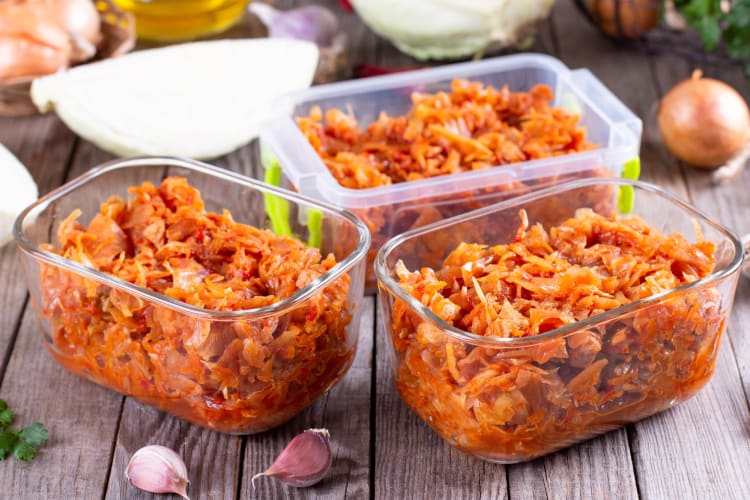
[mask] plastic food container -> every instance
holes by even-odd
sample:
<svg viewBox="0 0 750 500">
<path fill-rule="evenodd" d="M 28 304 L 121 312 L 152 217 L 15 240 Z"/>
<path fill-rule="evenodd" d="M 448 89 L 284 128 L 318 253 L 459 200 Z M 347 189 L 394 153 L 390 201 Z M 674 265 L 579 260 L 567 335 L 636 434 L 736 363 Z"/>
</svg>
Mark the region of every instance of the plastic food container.
<svg viewBox="0 0 750 500">
<path fill-rule="evenodd" d="M 19 214 L 14 230 L 32 301 L 48 350 L 59 363 L 76 374 L 196 424 L 219 431 L 239 434 L 260 432 L 286 422 L 343 378 L 355 356 L 363 291 L 365 260 L 370 237 L 364 225 L 349 213 L 208 165 L 172 158 L 139 158 L 106 163 L 48 194 Z M 319 247 L 323 256 L 333 253 L 337 263 L 327 272 L 284 299 L 267 306 L 248 310 L 220 311 L 198 308 L 85 266 L 42 248 L 43 243 L 58 246 L 56 235 L 61 222 L 76 209 L 83 211 L 78 220 L 86 226 L 111 194 L 127 198 L 127 188 L 148 181 L 158 186 L 166 176 L 184 176 L 201 194 L 208 212 L 230 211 L 235 221 L 261 228 L 269 227 L 268 206 L 282 206 L 287 217 L 283 228 L 273 228 Z"/>
<path fill-rule="evenodd" d="M 586 69 L 570 70 L 557 59 L 545 55 L 521 54 L 398 74 L 314 87 L 282 98 L 274 106 L 280 113 L 262 127 L 261 136 L 263 147 L 277 159 L 283 174 L 280 180 L 282 186 L 294 188 L 303 194 L 352 211 L 365 221 L 373 235 L 373 243 L 368 260 L 367 289 L 374 291 L 375 280 L 371 265 L 377 251 L 387 239 L 412 228 L 478 208 L 536 188 L 582 177 L 622 175 L 625 163 L 638 158 L 642 126 L 641 121 Z M 404 115 L 411 106 L 411 94 L 416 91 L 428 93 L 449 90 L 453 78 L 465 78 L 499 87 L 507 84 L 511 91 L 528 91 L 536 84 L 547 84 L 555 92 L 553 105 L 579 114 L 588 140 L 599 146 L 596 150 L 506 165 L 501 167 L 456 174 L 368 189 L 350 189 L 339 185 L 296 125 L 295 118 L 308 115 L 312 106 L 319 105 L 324 111 L 333 107 L 351 111 L 362 127 L 368 125 L 383 111 L 393 116 Z M 266 172 L 272 180 L 275 174 Z"/>
<path fill-rule="evenodd" d="M 722 226 L 660 188 L 621 179 L 586 179 L 538 191 L 414 230 L 394 238 L 379 251 L 375 265 L 394 383 L 403 400 L 420 418 L 451 445 L 485 460 L 504 464 L 529 460 L 659 412 L 691 397 L 705 385 L 713 373 L 720 341 L 731 309 L 743 255 L 741 241 Z M 603 215 L 613 214 L 622 187 L 632 189 L 634 213 L 664 234 L 680 233 L 690 242 L 696 241 L 696 227 L 714 246 L 715 268 L 707 277 L 534 336 L 510 338 L 480 336 L 449 325 L 400 286 L 393 267 L 401 260 L 411 272 L 426 266 L 439 270 L 447 253 L 463 241 L 492 245 L 513 242 L 520 223 L 519 210 L 526 209 L 530 226 L 539 221 L 548 229 L 573 216 L 576 208 L 587 207 Z"/>
</svg>

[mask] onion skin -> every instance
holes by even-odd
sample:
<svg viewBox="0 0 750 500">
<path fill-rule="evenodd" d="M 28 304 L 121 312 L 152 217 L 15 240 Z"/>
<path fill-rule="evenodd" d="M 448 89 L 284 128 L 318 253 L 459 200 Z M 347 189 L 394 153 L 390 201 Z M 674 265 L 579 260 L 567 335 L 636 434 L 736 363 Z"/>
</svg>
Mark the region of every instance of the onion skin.
<svg viewBox="0 0 750 500">
<path fill-rule="evenodd" d="M 750 113 L 742 96 L 730 86 L 720 81 L 708 78 L 701 78 L 701 73 L 697 70 L 691 78 L 679 83 L 666 94 L 659 105 L 657 120 L 662 137 L 669 151 L 682 161 L 698 167 L 713 168 L 721 166 L 741 152 L 750 139 Z"/>
<path fill-rule="evenodd" d="M 49 10 L 49 15 L 58 24 L 63 27 L 70 33 L 74 33 L 95 45 L 100 41 L 101 37 L 99 14 L 94 4 L 91 0 L 55 0 L 54 4 L 54 8 L 47 7 Z"/>
<path fill-rule="evenodd" d="M 101 41 L 100 20 L 99 13 L 91 0 L 55 0 L 46 4 L 42 3 L 37 6 L 47 11 L 40 11 L 40 15 L 45 15 L 68 33 L 72 47 L 70 62 L 75 63 L 84 61 L 93 57 L 96 51 L 96 46 Z"/>
<path fill-rule="evenodd" d="M 69 57 L 69 52 L 66 47 L 57 48 L 26 38 L 0 35 L 0 83 L 11 83 L 17 79 L 26 79 L 30 77 L 46 75 L 52 73 L 67 65 Z"/>
<path fill-rule="evenodd" d="M 96 53 L 96 46 L 101 39 L 99 14 L 92 0 L 0 0 L 0 83 L 11 83 L 16 80 L 27 79 L 53 73 L 58 70 L 89 59 Z"/>
</svg>

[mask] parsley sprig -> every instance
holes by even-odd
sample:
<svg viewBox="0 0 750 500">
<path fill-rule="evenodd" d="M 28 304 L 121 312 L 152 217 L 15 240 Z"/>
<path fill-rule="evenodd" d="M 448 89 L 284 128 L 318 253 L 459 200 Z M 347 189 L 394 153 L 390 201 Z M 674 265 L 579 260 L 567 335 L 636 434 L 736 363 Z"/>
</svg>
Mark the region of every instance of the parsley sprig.
<svg viewBox="0 0 750 500">
<path fill-rule="evenodd" d="M 18 461 L 31 461 L 37 456 L 37 447 L 45 443 L 48 439 L 48 431 L 41 423 L 37 422 L 17 431 L 10 427 L 13 422 L 15 415 L 13 411 L 9 409 L 7 404 L 4 400 L 0 399 L 0 461 L 5 460 L 11 453 Z"/>
<path fill-rule="evenodd" d="M 727 2 L 720 0 L 675 0 L 675 5 L 685 18 L 688 24 L 700 34 L 706 51 L 711 53 L 723 40 L 728 55 L 743 62 L 745 66 L 746 73 L 750 78 L 750 0 L 734 0 Z"/>
</svg>

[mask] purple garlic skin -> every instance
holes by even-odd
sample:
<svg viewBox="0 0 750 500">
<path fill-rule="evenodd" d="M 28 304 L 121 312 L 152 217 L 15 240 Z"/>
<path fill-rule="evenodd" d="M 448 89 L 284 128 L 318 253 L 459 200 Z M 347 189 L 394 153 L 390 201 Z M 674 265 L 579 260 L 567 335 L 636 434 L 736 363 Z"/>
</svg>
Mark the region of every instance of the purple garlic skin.
<svg viewBox="0 0 750 500">
<path fill-rule="evenodd" d="M 329 439 L 329 432 L 325 429 L 309 429 L 293 438 L 279 455 L 271 466 L 265 471 L 252 477 L 253 484 L 259 476 L 271 476 L 286 484 L 295 487 L 307 487 L 317 483 L 325 477 L 332 463 L 332 456 Z"/>
<path fill-rule="evenodd" d="M 337 17 L 327 8 L 316 5 L 309 5 L 296 8 L 286 11 L 280 11 L 264 3 L 252 2 L 248 9 L 257 16 L 267 28 L 271 38 L 290 38 L 309 41 L 314 43 L 320 47 L 329 47 L 333 44 L 335 36 L 341 31 Z"/>
</svg>

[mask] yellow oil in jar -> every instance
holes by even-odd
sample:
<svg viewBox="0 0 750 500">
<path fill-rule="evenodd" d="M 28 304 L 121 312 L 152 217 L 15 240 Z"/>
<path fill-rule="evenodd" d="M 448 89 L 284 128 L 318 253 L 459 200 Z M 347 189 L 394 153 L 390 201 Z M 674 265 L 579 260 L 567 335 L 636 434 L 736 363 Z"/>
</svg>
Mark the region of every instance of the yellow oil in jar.
<svg viewBox="0 0 750 500">
<path fill-rule="evenodd" d="M 136 22 L 136 33 L 139 38 L 150 40 L 165 41 L 185 40 L 216 33 L 226 30 L 242 17 L 249 0 L 113 0 L 118 7 L 133 14 Z"/>
</svg>

